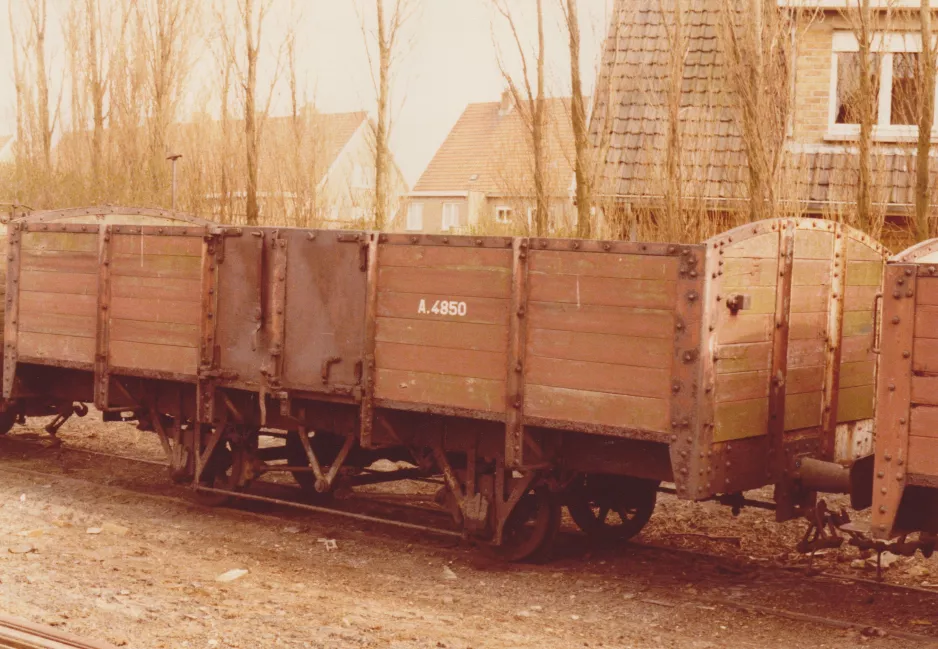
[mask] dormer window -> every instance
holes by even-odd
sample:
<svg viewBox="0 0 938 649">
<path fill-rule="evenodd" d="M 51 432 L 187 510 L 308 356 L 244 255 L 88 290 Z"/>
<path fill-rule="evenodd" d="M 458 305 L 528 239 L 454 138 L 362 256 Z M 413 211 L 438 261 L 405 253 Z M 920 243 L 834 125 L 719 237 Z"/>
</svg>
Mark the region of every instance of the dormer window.
<svg viewBox="0 0 938 649">
<path fill-rule="evenodd" d="M 860 55 L 857 37 L 853 32 L 835 32 L 833 42 L 829 114 L 828 139 L 852 139 L 859 135 L 862 105 L 863 100 L 871 102 L 874 138 L 880 140 L 895 140 L 916 136 L 921 86 L 918 70 L 921 47 L 920 35 L 912 32 L 875 34 L 871 42 L 871 56 L 870 67 L 872 87 L 871 97 L 863 98 L 860 88 Z"/>
</svg>

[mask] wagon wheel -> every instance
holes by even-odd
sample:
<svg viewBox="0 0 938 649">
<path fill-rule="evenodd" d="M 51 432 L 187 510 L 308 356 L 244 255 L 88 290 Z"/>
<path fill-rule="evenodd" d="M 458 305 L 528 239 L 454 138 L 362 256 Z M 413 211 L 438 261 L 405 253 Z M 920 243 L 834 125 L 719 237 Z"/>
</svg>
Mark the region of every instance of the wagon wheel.
<svg viewBox="0 0 938 649">
<path fill-rule="evenodd" d="M 512 562 L 541 559 L 545 557 L 557 533 L 560 521 L 560 503 L 554 494 L 545 486 L 539 486 L 530 490 L 518 503 L 509 515 L 504 527 L 501 545 L 487 546 L 491 554 L 502 560 Z"/>
<path fill-rule="evenodd" d="M 200 486 L 229 491 L 237 491 L 242 489 L 247 485 L 241 484 L 245 465 L 249 458 L 248 450 L 240 444 L 229 441 L 224 441 L 219 444 L 208 463 L 202 470 L 199 482 Z M 200 504 L 211 507 L 219 507 L 228 503 L 232 499 L 229 495 L 195 490 L 194 499 Z"/>
<path fill-rule="evenodd" d="M 310 463 L 297 431 L 289 431 L 285 443 L 285 452 L 288 465 L 308 467 Z M 325 462 L 334 460 L 339 450 L 334 448 L 328 442 L 327 436 L 323 434 L 315 434 L 308 438 L 312 449 L 317 456 L 324 471 L 326 471 L 328 466 Z M 296 482 L 307 494 L 315 495 L 320 498 L 332 497 L 332 492 L 320 493 L 315 490 L 316 476 L 311 472 L 296 471 L 290 473 Z"/>
<path fill-rule="evenodd" d="M 572 489 L 567 505 L 571 516 L 581 530 L 591 537 L 602 540 L 626 541 L 638 534 L 648 522 L 655 508 L 657 495 L 658 481 L 637 479 L 624 479 L 607 476 L 586 476 L 579 485 Z"/>
</svg>

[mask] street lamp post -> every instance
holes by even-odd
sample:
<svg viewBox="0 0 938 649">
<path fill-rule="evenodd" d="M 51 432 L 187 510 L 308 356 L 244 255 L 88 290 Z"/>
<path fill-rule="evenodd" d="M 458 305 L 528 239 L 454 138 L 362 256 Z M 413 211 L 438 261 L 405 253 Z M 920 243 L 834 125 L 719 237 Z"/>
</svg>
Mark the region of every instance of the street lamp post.
<svg viewBox="0 0 938 649">
<path fill-rule="evenodd" d="M 170 154 L 166 159 L 172 162 L 172 211 L 175 212 L 176 210 L 176 163 L 178 159 L 182 157 L 182 154 Z"/>
</svg>

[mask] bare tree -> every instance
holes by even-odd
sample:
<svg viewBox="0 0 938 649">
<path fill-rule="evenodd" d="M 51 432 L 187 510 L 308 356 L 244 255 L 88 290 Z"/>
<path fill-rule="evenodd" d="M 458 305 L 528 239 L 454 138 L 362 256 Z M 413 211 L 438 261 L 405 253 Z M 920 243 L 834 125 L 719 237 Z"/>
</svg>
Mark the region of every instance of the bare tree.
<svg viewBox="0 0 938 649">
<path fill-rule="evenodd" d="M 392 83 L 397 62 L 404 51 L 406 43 L 402 41 L 402 30 L 414 15 L 419 5 L 419 0 L 394 0 L 389 14 L 384 0 L 375 0 L 377 26 L 370 35 L 364 17 L 364 12 L 359 10 L 362 31 L 376 95 L 377 110 L 375 132 L 374 155 L 375 186 L 374 229 L 381 229 L 387 225 L 390 215 L 390 171 L 391 162 L 389 142 L 392 127 L 391 100 Z"/>
<path fill-rule="evenodd" d="M 566 5 L 561 4 L 569 37 L 572 97 L 571 102 L 571 119 L 575 148 L 574 171 L 575 175 L 577 210 L 577 236 L 581 238 L 591 237 L 592 189 L 590 184 L 589 161 L 590 156 L 585 101 L 583 94 L 580 67 L 580 28 L 577 7 L 577 0 L 566 0 Z"/>
<path fill-rule="evenodd" d="M 921 0 L 920 15 L 922 48 L 918 65 L 919 88 L 917 93 L 920 105 L 918 109 L 918 131 L 916 161 L 915 206 L 914 230 L 916 241 L 923 241 L 934 235 L 928 221 L 931 209 L 931 194 L 929 185 L 931 141 L 935 109 L 936 69 L 934 34 L 932 28 L 932 10 L 930 0 Z"/>
<path fill-rule="evenodd" d="M 195 0 L 153 0 L 148 3 L 138 3 L 138 7 L 141 43 L 146 61 L 148 100 L 147 112 L 149 128 L 149 164 L 153 190 L 157 195 L 166 187 L 167 167 L 166 160 L 168 131 L 177 116 L 178 106 L 186 88 L 195 34 L 194 27 L 197 21 Z"/>
<path fill-rule="evenodd" d="M 13 6 L 14 0 L 8 0 L 8 16 L 12 56 L 16 109 L 16 132 L 17 162 L 21 163 L 21 153 L 25 150 L 26 130 L 25 120 L 27 113 L 28 98 L 26 93 L 25 70 L 21 61 L 21 45 L 18 40 L 18 31 L 14 17 Z"/>
<path fill-rule="evenodd" d="M 51 153 L 52 145 L 52 136 L 55 128 L 58 115 L 58 109 L 53 116 L 50 106 L 49 78 L 47 74 L 46 47 L 46 35 L 48 14 L 47 9 L 47 0 L 28 0 L 27 7 L 30 19 L 31 32 L 30 37 L 33 54 L 32 64 L 36 87 L 35 103 L 37 111 L 35 127 L 39 138 L 40 149 L 44 168 L 47 173 L 52 167 Z"/>
<path fill-rule="evenodd" d="M 536 12 L 538 43 L 535 58 L 535 79 L 532 86 L 529 55 L 522 43 L 517 24 L 506 0 L 492 0 L 494 7 L 505 20 L 509 29 L 521 63 L 521 81 L 524 95 L 507 68 L 503 57 L 497 47 L 497 59 L 500 71 L 507 85 L 516 109 L 524 121 L 529 133 L 534 163 L 534 184 L 536 205 L 534 219 L 536 236 L 544 236 L 548 234 L 549 199 L 546 176 L 547 167 L 545 133 L 546 112 L 545 91 L 545 42 L 543 0 L 536 0 Z"/>
</svg>

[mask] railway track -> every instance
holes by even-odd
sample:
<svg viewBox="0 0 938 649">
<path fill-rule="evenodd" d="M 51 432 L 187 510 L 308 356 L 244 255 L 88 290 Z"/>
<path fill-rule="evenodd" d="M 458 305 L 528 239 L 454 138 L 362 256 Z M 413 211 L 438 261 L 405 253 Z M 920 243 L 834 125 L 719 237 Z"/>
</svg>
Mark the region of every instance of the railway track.
<svg viewBox="0 0 938 649">
<path fill-rule="evenodd" d="M 116 649 L 113 645 L 103 642 L 84 639 L 48 626 L 34 623 L 0 614 L 0 649 Z"/>
<path fill-rule="evenodd" d="M 852 631 L 873 637 L 887 635 L 938 648 L 938 628 L 934 634 L 917 633 L 874 623 L 809 614 L 799 611 L 724 598 L 674 596 L 670 594 L 668 603 L 657 599 L 646 600 L 653 604 L 675 606 L 720 607 L 793 621 Z M 771 579 L 838 582 L 868 589 L 877 595 L 885 593 L 900 593 L 933 599 L 930 610 L 938 606 L 938 590 L 877 581 L 843 574 L 823 572 L 811 575 L 792 568 L 754 567 L 764 577 L 774 573 Z M 460 537 L 459 533 L 450 528 L 404 522 L 335 506 L 314 505 L 256 494 L 239 494 L 244 500 L 286 506 L 300 510 L 354 519 L 362 522 L 393 526 L 414 531 L 429 532 L 445 537 Z M 343 502 L 345 507 L 363 505 L 397 511 L 407 510 L 427 519 L 434 518 L 444 521 L 448 519 L 448 514 L 431 506 L 398 502 L 400 495 L 378 494 L 372 496 L 364 494 Z M 190 506 L 194 503 L 186 496 L 153 494 L 82 478 L 18 467 L 4 467 L 4 471 L 37 477 L 79 482 L 138 495 L 145 498 L 162 500 Z M 636 550 L 686 557 L 694 560 L 722 564 L 733 563 L 733 558 L 696 550 L 653 543 L 632 542 L 628 545 Z M 100 457 L 151 467 L 167 467 L 164 463 L 142 458 L 74 448 L 55 449 L 92 457 Z M 287 520 L 287 510 L 279 510 L 272 514 L 239 509 L 227 511 L 263 521 L 281 523 Z M 11 648 L 44 649 L 48 647 L 110 647 L 102 644 L 50 644 L 22 644 L 4 645 L 0 634 L 0 649 Z M 6 442 L 38 449 L 53 450 L 39 441 L 6 439 Z M 294 491 L 289 487 L 267 483 L 275 489 L 281 487 L 283 491 Z M 214 510 L 224 516 L 225 508 Z"/>
</svg>

